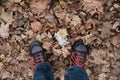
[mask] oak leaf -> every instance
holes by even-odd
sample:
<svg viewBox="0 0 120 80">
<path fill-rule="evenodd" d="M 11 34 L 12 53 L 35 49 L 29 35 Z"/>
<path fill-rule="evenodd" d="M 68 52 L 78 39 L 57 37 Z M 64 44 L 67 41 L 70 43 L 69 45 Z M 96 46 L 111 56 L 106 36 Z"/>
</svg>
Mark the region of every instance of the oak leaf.
<svg viewBox="0 0 120 80">
<path fill-rule="evenodd" d="M 35 21 L 33 22 L 32 22 L 30 27 L 32 28 L 33 32 L 37 32 L 41 31 L 42 27 L 42 24 L 40 22 L 36 21 Z"/>
<path fill-rule="evenodd" d="M 47 7 L 51 0 L 32 0 L 30 4 L 30 6 L 33 12 L 36 13 L 40 13 L 44 11 Z"/>
<path fill-rule="evenodd" d="M 6 25 L 3 21 L 0 27 L 0 36 L 2 36 L 2 38 L 8 38 L 9 34 L 9 24 L 7 23 Z"/>
</svg>

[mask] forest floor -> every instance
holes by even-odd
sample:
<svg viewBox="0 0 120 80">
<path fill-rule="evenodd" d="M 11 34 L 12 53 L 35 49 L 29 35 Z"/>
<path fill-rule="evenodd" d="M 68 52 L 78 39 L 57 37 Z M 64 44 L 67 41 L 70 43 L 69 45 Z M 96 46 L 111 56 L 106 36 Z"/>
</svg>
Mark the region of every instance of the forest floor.
<svg viewBox="0 0 120 80">
<path fill-rule="evenodd" d="M 84 42 L 89 48 L 89 60 L 88 58 L 89 64 L 87 68 L 86 66 L 86 70 L 90 79 L 91 80 L 120 80 L 120 0 L 0 0 L 0 80 L 33 80 L 34 69 L 33 68 L 30 63 L 29 48 L 30 43 L 35 40 L 37 40 L 41 42 L 46 50 L 46 53 L 50 62 L 54 69 L 54 80 L 64 80 L 64 77 L 65 71 L 69 66 L 69 57 L 71 50 L 71 45 L 77 40 L 82 39 Z"/>
</svg>

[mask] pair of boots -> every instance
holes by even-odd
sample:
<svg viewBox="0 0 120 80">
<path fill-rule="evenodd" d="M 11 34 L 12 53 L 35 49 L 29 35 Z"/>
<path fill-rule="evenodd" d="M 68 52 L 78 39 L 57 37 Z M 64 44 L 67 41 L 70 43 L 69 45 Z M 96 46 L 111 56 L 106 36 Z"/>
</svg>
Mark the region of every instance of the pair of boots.
<svg viewBox="0 0 120 80">
<path fill-rule="evenodd" d="M 82 41 L 76 41 L 72 46 L 71 61 L 70 63 L 71 67 L 67 69 L 69 70 L 66 71 L 66 73 L 64 77 L 65 80 L 89 80 L 88 76 L 85 70 L 84 71 L 84 66 L 85 68 L 86 64 L 88 57 L 88 50 L 87 48 Z M 33 65 L 37 68 L 36 69 L 34 75 L 34 80 L 53 80 L 53 71 L 52 67 L 48 64 L 47 58 L 45 54 L 45 51 L 40 42 L 36 41 L 35 41 L 31 43 L 30 48 L 30 55 L 32 58 Z"/>
</svg>

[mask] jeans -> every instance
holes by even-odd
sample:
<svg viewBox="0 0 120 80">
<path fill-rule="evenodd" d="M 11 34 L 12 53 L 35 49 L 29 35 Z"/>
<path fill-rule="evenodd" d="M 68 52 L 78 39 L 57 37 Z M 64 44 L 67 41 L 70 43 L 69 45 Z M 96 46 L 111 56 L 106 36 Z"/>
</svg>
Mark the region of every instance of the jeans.
<svg viewBox="0 0 120 80">
<path fill-rule="evenodd" d="M 34 80 L 53 80 L 53 70 L 51 66 L 49 64 L 45 63 L 41 63 L 37 65 L 34 75 Z M 65 75 L 64 78 L 66 80 L 89 80 L 88 76 L 85 70 L 79 67 L 74 65 L 75 66 L 72 66 L 67 70 Z"/>
</svg>

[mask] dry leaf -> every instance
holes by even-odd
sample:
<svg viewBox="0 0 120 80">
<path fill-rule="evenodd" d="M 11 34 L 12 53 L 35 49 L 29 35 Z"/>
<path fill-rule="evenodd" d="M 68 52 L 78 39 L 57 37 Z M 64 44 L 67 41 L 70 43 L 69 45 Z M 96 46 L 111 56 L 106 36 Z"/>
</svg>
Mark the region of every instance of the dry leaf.
<svg viewBox="0 0 120 80">
<path fill-rule="evenodd" d="M 54 76 L 55 74 L 55 79 L 56 80 L 56 78 L 58 78 L 59 76 L 60 80 L 64 80 L 65 69 L 61 68 L 59 68 L 59 70 L 55 72 Z"/>
<path fill-rule="evenodd" d="M 79 16 L 77 15 L 73 15 L 72 18 L 71 25 L 72 23 L 73 27 L 79 25 L 81 25 L 81 20 Z"/>
<path fill-rule="evenodd" d="M 22 1 L 23 0 L 15 0 L 14 2 L 18 3 Z"/>
<path fill-rule="evenodd" d="M 52 50 L 53 54 L 57 56 L 60 56 L 62 52 L 60 49 L 55 49 L 53 46 Z"/>
<path fill-rule="evenodd" d="M 40 22 L 36 21 L 35 21 L 33 22 L 32 22 L 30 27 L 32 28 L 33 32 L 37 32 L 41 31 L 42 27 L 42 24 Z"/>
<path fill-rule="evenodd" d="M 5 67 L 3 63 L 1 61 L 0 64 L 0 71 Z"/>
<path fill-rule="evenodd" d="M 63 8 L 67 8 L 67 3 L 63 0 L 59 0 L 60 4 L 62 7 Z"/>
<path fill-rule="evenodd" d="M 90 62 L 96 64 L 101 65 L 102 64 L 106 64 L 106 60 L 105 62 L 104 57 L 108 56 L 106 55 L 110 53 L 109 52 L 108 50 L 102 50 L 104 49 L 96 50 L 94 49 L 90 52 L 93 54 L 91 54 L 94 59 L 95 60 L 91 60 L 89 59 Z"/>
<path fill-rule="evenodd" d="M 102 73 L 98 75 L 98 77 L 99 75 L 98 80 L 106 80 L 107 75 L 104 73 Z"/>
<path fill-rule="evenodd" d="M 63 11 L 61 7 L 62 6 L 57 6 L 53 9 L 56 16 L 58 18 L 62 20 L 64 20 L 66 16 L 66 12 Z"/>
<path fill-rule="evenodd" d="M 12 16 L 10 12 L 5 12 L 4 8 L 2 8 L 2 10 L 0 12 L 0 18 L 4 20 L 6 22 L 10 24 L 11 24 L 13 20 Z"/>
<path fill-rule="evenodd" d="M 87 23 L 85 24 L 87 29 L 88 29 L 92 28 L 91 24 L 92 25 L 94 26 L 92 27 L 96 27 L 97 24 L 99 24 L 101 23 L 97 20 L 93 19 L 89 19 L 85 22 Z"/>
<path fill-rule="evenodd" d="M 107 22 L 103 23 L 102 31 L 101 32 L 101 36 L 103 39 L 106 38 L 110 37 L 110 30 L 112 27 L 111 23 L 110 22 Z"/>
<path fill-rule="evenodd" d="M 26 61 L 27 59 L 26 54 L 27 56 L 27 52 L 26 51 L 22 49 L 20 54 L 17 58 L 16 56 L 16 59 L 22 61 Z"/>
<path fill-rule="evenodd" d="M 84 0 L 83 5 L 84 6 L 83 9 L 84 10 L 87 12 L 90 12 L 91 14 L 92 15 L 97 12 L 98 13 L 103 13 L 103 8 L 102 4 L 104 3 L 94 0 Z"/>
<path fill-rule="evenodd" d="M 10 78 L 11 77 L 9 72 L 5 71 L 3 72 L 2 73 L 2 79 Z"/>
<path fill-rule="evenodd" d="M 6 25 L 3 21 L 0 27 L 0 34 L 2 37 L 3 38 L 8 38 L 9 34 L 9 24 L 7 23 Z"/>
<path fill-rule="evenodd" d="M 40 13 L 44 11 L 47 7 L 51 0 L 33 0 L 30 2 L 30 6 L 34 14 L 35 13 Z"/>
<path fill-rule="evenodd" d="M 55 37 L 60 45 L 62 47 L 63 47 L 69 43 L 67 40 L 67 36 L 68 34 L 66 30 L 67 29 L 60 29 L 56 34 L 55 32 Z"/>
<path fill-rule="evenodd" d="M 53 45 L 49 42 L 44 42 L 43 44 L 43 48 L 47 49 L 45 50 L 50 50 L 50 47 Z"/>
<path fill-rule="evenodd" d="M 70 48 L 68 47 L 63 47 L 62 50 L 62 54 L 65 59 L 70 53 L 68 49 Z"/>
<path fill-rule="evenodd" d="M 58 31 L 63 39 L 66 39 L 68 35 L 67 31 L 64 27 L 63 29 L 59 29 L 59 31 Z"/>
<path fill-rule="evenodd" d="M 6 48 L 9 52 L 10 54 L 12 50 L 13 50 L 10 44 L 8 43 L 6 43 Z"/>
<path fill-rule="evenodd" d="M 113 37 L 111 41 L 112 44 L 118 48 L 120 48 L 120 34 L 118 34 L 118 35 Z"/>
</svg>

